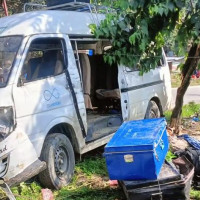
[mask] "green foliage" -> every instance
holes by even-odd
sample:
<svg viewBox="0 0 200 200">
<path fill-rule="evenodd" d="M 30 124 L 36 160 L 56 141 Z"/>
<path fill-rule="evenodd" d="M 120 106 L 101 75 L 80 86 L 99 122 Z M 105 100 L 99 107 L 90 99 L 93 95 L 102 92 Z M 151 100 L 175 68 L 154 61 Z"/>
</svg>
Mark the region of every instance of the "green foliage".
<svg viewBox="0 0 200 200">
<path fill-rule="evenodd" d="M 141 74 L 155 68 L 161 56 L 162 51 L 161 48 L 169 39 L 168 45 L 176 45 L 177 53 L 183 53 L 187 48 L 188 43 L 192 41 L 198 42 L 200 26 L 200 11 L 198 2 L 194 0 L 194 5 L 195 9 L 192 9 L 188 0 L 152 0 L 148 1 L 140 0 L 116 0 L 112 7 L 116 7 L 116 12 L 108 14 L 105 20 L 102 21 L 99 27 L 92 26 L 92 30 L 95 34 L 97 38 L 107 38 L 112 40 L 112 48 L 105 52 L 105 60 L 110 64 L 114 63 L 123 64 L 129 66 L 138 66 Z"/>
<path fill-rule="evenodd" d="M 7 199 L 6 196 L 5 192 L 0 188 L 0 199 L 2 200 L 6 200 Z"/>
<path fill-rule="evenodd" d="M 188 104 L 183 106 L 182 109 L 182 115 L 180 115 L 184 118 L 189 118 L 197 113 L 199 113 L 200 111 L 200 104 L 197 104 L 193 102 L 191 102 Z M 166 110 L 164 114 L 166 119 L 168 121 L 169 121 L 172 113 L 172 111 L 170 110 L 167 111 Z"/>
<path fill-rule="evenodd" d="M 170 151 L 168 151 L 168 152 L 165 159 L 169 162 L 173 161 L 171 160 L 177 158 L 171 151 Z"/>
<path fill-rule="evenodd" d="M 13 193 L 16 197 L 17 200 L 21 200 L 28 199 L 32 200 L 39 199 L 37 200 L 41 199 L 41 189 L 42 189 L 40 185 L 38 183 L 34 182 L 33 182 L 29 184 L 30 183 L 23 183 L 25 182 L 22 183 L 18 186 L 11 188 L 11 189 Z"/>
<path fill-rule="evenodd" d="M 105 176 L 107 175 L 106 164 L 104 159 L 103 158 L 95 157 L 92 157 L 84 159 L 84 162 L 78 163 L 76 166 L 76 171 L 79 172 L 81 171 L 82 172 L 86 175 L 89 176 L 91 176 L 95 174 L 98 175 Z"/>
<path fill-rule="evenodd" d="M 167 110 L 167 112 L 166 110 L 164 114 L 167 121 L 168 122 L 169 122 L 171 117 L 172 111 L 171 110 Z"/>
<path fill-rule="evenodd" d="M 199 191 L 192 189 L 190 192 L 190 197 L 194 200 L 200 200 L 200 191 Z"/>
<path fill-rule="evenodd" d="M 184 105 L 182 109 L 182 117 L 186 117 L 184 118 L 190 117 L 194 115 L 195 115 L 195 114 L 200 112 L 200 104 L 195 104 L 194 102 L 190 102 L 188 105 Z"/>
<path fill-rule="evenodd" d="M 45 4 L 46 1 L 44 0 L 7 0 L 7 4 L 9 15 L 10 15 L 23 12 L 24 4 L 26 3 L 30 3 L 32 2 L 40 4 Z M 0 17 L 3 17 L 4 16 L 4 12 L 2 12 L 4 11 L 0 12 Z"/>
</svg>

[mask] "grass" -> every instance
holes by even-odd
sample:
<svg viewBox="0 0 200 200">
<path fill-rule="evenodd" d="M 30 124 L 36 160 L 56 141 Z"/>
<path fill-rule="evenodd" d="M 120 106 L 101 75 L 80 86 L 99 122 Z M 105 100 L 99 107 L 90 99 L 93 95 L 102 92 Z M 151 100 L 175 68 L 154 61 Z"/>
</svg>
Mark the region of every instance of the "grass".
<svg viewBox="0 0 200 200">
<path fill-rule="evenodd" d="M 7 199 L 6 196 L 5 192 L 0 188 L 0 199 L 2 200 L 6 200 Z"/>
<path fill-rule="evenodd" d="M 74 191 L 65 188 L 60 190 L 58 194 L 56 196 L 58 197 L 55 199 L 60 199 L 73 200 L 77 199 L 78 200 L 114 200 L 119 199 L 120 196 L 124 196 L 118 191 L 113 189 L 106 188 L 96 189 L 91 189 L 87 187 L 84 187 L 73 190 Z"/>
<path fill-rule="evenodd" d="M 42 200 L 41 190 L 42 188 L 37 181 L 32 181 L 34 182 L 21 183 L 19 186 L 11 188 L 12 191 L 17 200 Z"/>
<path fill-rule="evenodd" d="M 180 86 L 181 82 L 181 80 L 180 73 L 175 72 L 171 72 L 171 80 L 172 88 L 176 88 Z"/>
<path fill-rule="evenodd" d="M 75 174 L 71 183 L 67 186 L 58 191 L 54 191 L 54 196 L 56 200 L 114 200 L 121 200 L 125 199 L 121 190 L 117 187 L 109 187 L 109 180 L 106 167 L 105 160 L 102 156 L 103 151 L 102 147 L 85 155 L 82 161 L 77 163 L 75 169 Z M 16 197 L 17 200 L 23 200 L 27 199 L 34 200 L 42 200 L 41 191 L 42 187 L 36 181 L 29 183 L 22 183 L 17 187 L 12 188 L 12 191 Z"/>
<path fill-rule="evenodd" d="M 198 200 L 200 200 L 200 191 L 192 189 L 190 193 L 190 195 L 191 199 Z"/>
<path fill-rule="evenodd" d="M 176 88 L 180 86 L 181 82 L 181 76 L 179 72 L 172 72 L 171 75 L 171 80 L 172 88 Z M 191 86 L 193 86 L 200 85 L 200 78 L 197 79 L 196 77 L 195 79 L 191 79 L 190 87 Z"/>
<path fill-rule="evenodd" d="M 176 156 L 170 151 L 168 151 L 168 152 L 165 159 L 169 162 L 173 161 L 171 160 L 177 158 L 177 156 Z"/>
<path fill-rule="evenodd" d="M 197 113 L 199 113 L 200 111 L 200 104 L 195 104 L 194 102 L 190 102 L 189 104 L 183 106 L 182 111 L 182 118 L 189 118 Z M 165 116 L 167 121 L 169 121 L 171 116 L 172 112 L 173 111 L 169 110 L 165 112 Z"/>
<path fill-rule="evenodd" d="M 197 113 L 199 113 L 200 109 L 200 104 L 196 104 L 193 102 L 192 102 L 188 104 L 183 106 L 182 112 L 182 116 L 183 118 L 187 118 L 192 116 L 196 114 Z"/>
<path fill-rule="evenodd" d="M 168 110 L 166 111 L 165 111 L 164 115 L 167 121 L 168 122 L 169 122 L 171 117 L 172 111 L 173 110 Z"/>
</svg>

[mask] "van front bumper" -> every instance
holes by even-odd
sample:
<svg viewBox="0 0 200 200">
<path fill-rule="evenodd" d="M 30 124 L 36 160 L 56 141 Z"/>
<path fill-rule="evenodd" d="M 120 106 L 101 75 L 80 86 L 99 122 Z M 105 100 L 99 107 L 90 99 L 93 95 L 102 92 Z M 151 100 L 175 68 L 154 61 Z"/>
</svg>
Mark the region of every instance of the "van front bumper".
<svg viewBox="0 0 200 200">
<path fill-rule="evenodd" d="M 9 135 L 6 139 L 1 142 L 0 143 L 0 178 L 2 178 L 5 182 L 11 186 L 26 180 L 34 176 L 40 172 L 44 169 L 45 169 L 45 163 L 40 161 L 32 144 L 28 136 L 24 133 L 16 129 L 16 130 Z"/>
<path fill-rule="evenodd" d="M 25 169 L 20 173 L 14 177 L 11 178 L 7 180 L 6 178 L 2 179 L 10 186 L 16 185 L 29 179 L 33 177 L 43 171 L 46 167 L 46 163 L 41 161 L 39 159 L 37 160 Z"/>
</svg>

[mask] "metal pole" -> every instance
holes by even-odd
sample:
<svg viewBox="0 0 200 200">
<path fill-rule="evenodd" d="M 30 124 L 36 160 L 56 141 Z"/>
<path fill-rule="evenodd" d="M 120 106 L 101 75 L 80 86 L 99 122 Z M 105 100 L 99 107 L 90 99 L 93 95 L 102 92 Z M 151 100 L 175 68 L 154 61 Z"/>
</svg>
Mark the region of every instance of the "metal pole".
<svg viewBox="0 0 200 200">
<path fill-rule="evenodd" d="M 8 16 L 8 10 L 6 0 L 3 0 L 2 2 L 2 6 L 4 10 L 6 16 Z"/>
</svg>

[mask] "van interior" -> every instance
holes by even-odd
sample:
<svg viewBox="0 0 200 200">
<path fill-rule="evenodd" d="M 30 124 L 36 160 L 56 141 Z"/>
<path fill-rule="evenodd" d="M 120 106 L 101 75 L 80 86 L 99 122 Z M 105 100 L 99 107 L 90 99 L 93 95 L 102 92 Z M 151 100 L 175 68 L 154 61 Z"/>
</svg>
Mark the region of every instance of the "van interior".
<svg viewBox="0 0 200 200">
<path fill-rule="evenodd" d="M 84 93 L 84 99 L 87 112 L 87 120 L 88 128 L 87 133 L 86 142 L 91 142 L 107 135 L 114 133 L 119 127 L 123 122 L 122 118 L 121 107 L 120 94 L 118 82 L 118 69 L 117 64 L 110 65 L 104 61 L 103 54 L 105 53 L 105 49 L 108 49 L 110 44 L 108 41 L 71 41 L 75 56 L 80 63 L 80 66 L 77 62 L 77 66 L 79 66 L 79 72 L 82 78 L 82 85 Z M 88 55 L 89 49 L 92 54 Z"/>
</svg>

